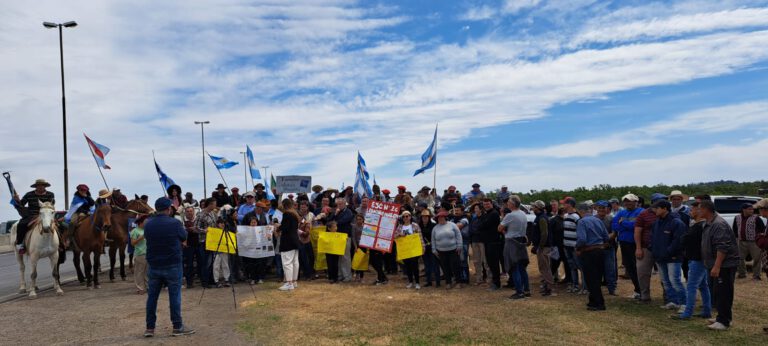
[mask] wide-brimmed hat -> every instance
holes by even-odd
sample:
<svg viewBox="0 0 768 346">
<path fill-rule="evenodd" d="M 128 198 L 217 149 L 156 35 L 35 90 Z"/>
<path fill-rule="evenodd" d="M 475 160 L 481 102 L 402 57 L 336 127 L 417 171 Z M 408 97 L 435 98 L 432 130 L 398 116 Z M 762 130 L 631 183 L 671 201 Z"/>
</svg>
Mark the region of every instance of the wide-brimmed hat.
<svg viewBox="0 0 768 346">
<path fill-rule="evenodd" d="M 260 188 L 258 187 L 265 188 L 263 184 L 262 183 L 258 183 L 253 187 L 256 188 Z"/>
<path fill-rule="evenodd" d="M 112 192 L 106 189 L 101 189 L 98 194 L 98 198 L 104 199 L 108 198 L 112 196 Z"/>
<path fill-rule="evenodd" d="M 226 189 L 225 185 L 221 183 L 219 183 L 216 188 L 216 190 L 225 189 Z"/>
<path fill-rule="evenodd" d="M 36 179 L 35 182 L 29 187 L 35 188 L 39 185 L 42 185 L 46 187 L 50 187 L 51 185 L 44 179 Z"/>
<path fill-rule="evenodd" d="M 311 190 L 315 192 L 319 192 L 318 193 L 322 191 L 323 189 L 324 188 L 320 185 L 316 185 L 312 186 Z"/>
<path fill-rule="evenodd" d="M 424 190 L 428 191 L 432 189 L 431 188 L 427 186 L 423 186 L 420 190 L 421 191 L 426 191 Z"/>
<path fill-rule="evenodd" d="M 669 195 L 670 198 L 673 197 L 677 196 L 684 197 L 684 194 L 679 190 L 673 190 Z"/>
<path fill-rule="evenodd" d="M 763 198 L 752 206 L 756 209 L 768 209 L 768 198 Z"/>
</svg>

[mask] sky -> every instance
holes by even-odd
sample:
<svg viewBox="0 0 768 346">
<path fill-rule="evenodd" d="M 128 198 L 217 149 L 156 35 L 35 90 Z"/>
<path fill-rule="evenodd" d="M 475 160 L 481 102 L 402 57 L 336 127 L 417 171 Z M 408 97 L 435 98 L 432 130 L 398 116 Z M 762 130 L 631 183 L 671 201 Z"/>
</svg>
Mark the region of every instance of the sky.
<svg viewBox="0 0 768 346">
<path fill-rule="evenodd" d="M 368 169 L 384 189 L 402 184 L 414 190 L 433 183 L 433 170 L 412 178 L 438 124 L 437 186 L 441 191 L 451 184 L 466 192 L 475 181 L 487 192 L 505 183 L 513 192 L 597 185 L 678 184 L 725 179 L 744 181 L 764 179 L 768 164 L 761 154 L 768 149 L 768 1 L 604 1 L 582 0 L 412 1 L 306 0 L 282 1 L 137 1 L 45 1 L 4 3 L 0 12 L 0 79 L 6 86 L 0 96 L 0 170 L 10 171 L 20 194 L 37 178 L 47 178 L 60 202 L 64 195 L 60 68 L 57 30 L 43 28 L 42 22 L 77 21 L 78 27 L 63 29 L 70 192 L 81 182 L 96 190 L 104 186 L 82 134 L 112 149 L 105 161 L 113 168 L 104 172 L 108 184 L 130 194 L 161 195 L 152 159 L 153 150 L 163 171 L 198 198 L 203 190 L 200 127 L 193 122 L 206 119 L 205 142 L 207 152 L 241 162 L 246 143 L 253 149 L 256 163 L 276 175 L 311 175 L 314 183 L 333 188 L 353 184 L 358 150 L 366 160 Z M 243 164 L 222 172 L 230 186 L 244 186 Z M 209 160 L 205 161 L 209 194 L 221 179 Z M 15 217 L 13 209 L 3 201 L 0 219 Z M 0 200 L 10 199 L 7 188 L 1 187 Z"/>
</svg>

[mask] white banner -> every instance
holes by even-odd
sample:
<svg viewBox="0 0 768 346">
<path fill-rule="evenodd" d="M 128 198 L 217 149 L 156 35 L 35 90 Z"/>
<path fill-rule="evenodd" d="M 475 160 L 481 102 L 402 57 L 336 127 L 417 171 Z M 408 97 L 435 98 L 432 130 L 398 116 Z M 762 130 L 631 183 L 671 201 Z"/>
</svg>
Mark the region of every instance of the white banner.
<svg viewBox="0 0 768 346">
<path fill-rule="evenodd" d="M 275 256 L 274 246 L 272 240 L 274 230 L 274 226 L 238 226 L 237 231 L 237 236 L 238 254 L 241 256 L 251 258 L 263 258 Z"/>
<path fill-rule="evenodd" d="M 296 192 L 311 193 L 311 176 L 276 176 L 276 188 L 278 193 L 289 192 Z"/>
</svg>

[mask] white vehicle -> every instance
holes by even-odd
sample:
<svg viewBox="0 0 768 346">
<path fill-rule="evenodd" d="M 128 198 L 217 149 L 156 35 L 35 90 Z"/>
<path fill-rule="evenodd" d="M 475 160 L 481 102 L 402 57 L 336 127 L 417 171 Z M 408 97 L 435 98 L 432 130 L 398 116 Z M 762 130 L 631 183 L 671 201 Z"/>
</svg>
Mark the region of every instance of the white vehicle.
<svg viewBox="0 0 768 346">
<path fill-rule="evenodd" d="M 745 203 L 753 204 L 762 199 L 761 197 L 751 196 L 739 196 L 717 195 L 710 196 L 711 197 L 715 205 L 716 212 L 727 222 L 729 226 L 732 226 L 735 216 L 741 213 L 741 206 Z M 695 200 L 691 196 L 690 201 Z"/>
</svg>

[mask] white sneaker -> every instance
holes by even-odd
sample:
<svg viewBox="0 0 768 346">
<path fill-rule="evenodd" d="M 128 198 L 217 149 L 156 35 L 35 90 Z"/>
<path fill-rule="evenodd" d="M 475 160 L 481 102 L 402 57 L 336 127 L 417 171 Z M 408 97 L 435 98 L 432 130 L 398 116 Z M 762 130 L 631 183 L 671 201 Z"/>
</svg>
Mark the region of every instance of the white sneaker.
<svg viewBox="0 0 768 346">
<path fill-rule="evenodd" d="M 414 287 L 416 290 L 420 290 L 421 288 L 420 283 L 419 285 L 418 283 L 414 285 Z"/>
<path fill-rule="evenodd" d="M 406 286 L 406 289 L 410 289 L 414 287 L 413 285 L 414 284 L 409 282 Z"/>
<path fill-rule="evenodd" d="M 293 285 L 290 285 L 292 284 L 286 282 L 286 283 L 282 285 L 282 286 L 278 288 L 278 290 L 285 291 L 287 291 L 293 289 Z"/>
<path fill-rule="evenodd" d="M 712 330 L 723 331 L 728 329 L 729 327 L 726 326 L 719 322 L 716 322 L 712 324 L 707 327 Z"/>
<path fill-rule="evenodd" d="M 635 292 L 631 295 L 627 296 L 627 298 L 634 299 L 640 299 L 641 295 L 638 293 Z"/>
<path fill-rule="evenodd" d="M 711 324 L 718 322 L 717 321 L 715 317 L 714 317 L 707 319 L 707 323 L 708 322 Z"/>
<path fill-rule="evenodd" d="M 684 313 L 686 308 L 686 305 L 679 305 L 678 307 L 678 311 L 676 311 L 680 314 Z"/>
<path fill-rule="evenodd" d="M 292 283 L 292 289 L 295 288 L 299 287 L 298 286 L 298 284 L 299 283 L 296 282 Z"/>
<path fill-rule="evenodd" d="M 670 302 L 670 303 L 665 304 L 667 305 L 660 306 L 660 308 L 668 310 L 672 310 L 677 309 L 678 306 L 674 303 Z"/>
<path fill-rule="evenodd" d="M 263 284 L 264 283 L 262 279 L 258 280 L 257 284 Z"/>
</svg>

